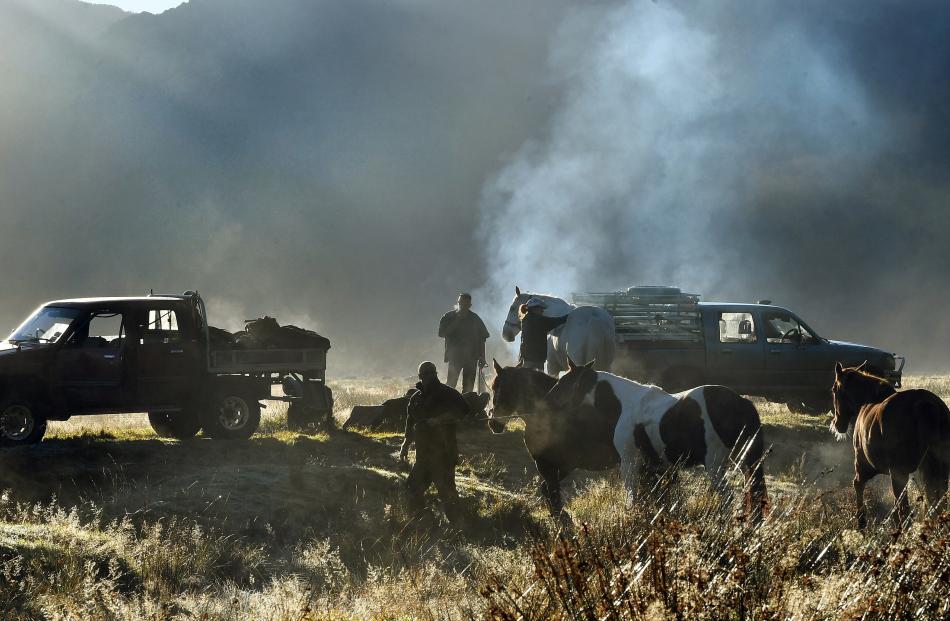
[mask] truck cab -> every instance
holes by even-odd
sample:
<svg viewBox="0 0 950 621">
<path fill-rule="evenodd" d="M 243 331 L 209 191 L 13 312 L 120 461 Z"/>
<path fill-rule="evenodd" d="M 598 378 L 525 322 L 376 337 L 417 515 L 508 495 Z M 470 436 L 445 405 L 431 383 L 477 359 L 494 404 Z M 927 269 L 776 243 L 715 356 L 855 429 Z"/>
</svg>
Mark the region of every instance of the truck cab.
<svg viewBox="0 0 950 621">
<path fill-rule="evenodd" d="M 791 310 L 770 304 L 738 304 L 700 303 L 707 359 L 705 381 L 727 385 L 741 392 L 765 396 L 788 403 L 790 408 L 797 411 L 830 409 L 830 388 L 834 379 L 834 364 L 839 361 L 846 366 L 856 366 L 867 360 L 869 371 L 886 379 L 896 387 L 900 385 L 903 359 L 878 348 L 828 339 L 820 335 Z"/>
</svg>

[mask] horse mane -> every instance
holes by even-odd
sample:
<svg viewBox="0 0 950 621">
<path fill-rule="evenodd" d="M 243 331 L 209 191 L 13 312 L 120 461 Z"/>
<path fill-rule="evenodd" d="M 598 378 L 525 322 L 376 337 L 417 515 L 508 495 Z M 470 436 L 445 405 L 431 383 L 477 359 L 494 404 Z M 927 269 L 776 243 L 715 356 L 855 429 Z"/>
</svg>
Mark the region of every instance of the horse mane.
<svg viewBox="0 0 950 621">
<path fill-rule="evenodd" d="M 864 377 L 869 379 L 876 380 L 877 382 L 891 386 L 889 382 L 885 379 L 879 376 L 864 370 L 856 369 L 852 369 L 850 370 Z"/>
<path fill-rule="evenodd" d="M 852 377 L 857 377 L 861 383 L 862 388 L 869 388 L 872 384 L 877 392 L 881 393 L 881 389 L 885 389 L 882 394 L 874 395 L 884 398 L 896 393 L 898 391 L 888 381 L 881 377 L 864 370 L 856 368 L 851 368 L 843 370 Z"/>
<path fill-rule="evenodd" d="M 605 376 L 609 376 L 629 383 L 636 384 L 643 387 L 648 387 L 659 388 L 665 392 L 667 392 L 663 388 L 655 384 L 651 383 L 642 383 L 635 380 L 606 371 L 594 371 L 598 374 L 598 379 L 602 379 L 604 375 Z"/>
</svg>

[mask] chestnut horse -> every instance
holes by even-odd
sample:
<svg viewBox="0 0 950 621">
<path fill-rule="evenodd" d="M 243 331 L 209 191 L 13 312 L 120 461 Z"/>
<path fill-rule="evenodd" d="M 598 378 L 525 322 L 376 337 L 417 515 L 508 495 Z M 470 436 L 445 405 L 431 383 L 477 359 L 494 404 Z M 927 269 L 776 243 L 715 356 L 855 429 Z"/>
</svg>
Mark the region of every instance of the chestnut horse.
<svg viewBox="0 0 950 621">
<path fill-rule="evenodd" d="M 911 473 L 918 472 L 928 503 L 935 506 L 947 491 L 950 472 L 950 410 L 938 396 L 928 391 L 917 389 L 898 392 L 886 381 L 864 371 L 865 363 L 858 367 L 846 368 L 836 362 L 834 384 L 832 390 L 834 413 L 831 429 L 840 440 L 854 422 L 853 440 L 855 467 L 854 487 L 856 494 L 858 526 L 862 528 L 866 525 L 864 490 L 867 483 L 878 474 L 889 474 L 895 501 L 895 518 L 898 525 L 902 524 L 910 509 L 905 490 Z"/>
<path fill-rule="evenodd" d="M 619 458 L 612 442 L 616 418 L 597 416 L 592 405 L 555 412 L 544 407 L 544 397 L 557 381 L 545 373 L 520 367 L 502 367 L 494 360 L 495 375 L 492 382 L 492 408 L 489 414 L 489 426 L 495 434 L 504 430 L 504 420 L 516 416 L 525 422 L 524 443 L 537 468 L 542 480 L 540 491 L 547 502 L 552 517 L 560 517 L 564 508 L 560 482 L 575 469 L 598 471 L 605 470 L 619 463 Z M 619 414 L 619 404 L 615 411 Z"/>
</svg>

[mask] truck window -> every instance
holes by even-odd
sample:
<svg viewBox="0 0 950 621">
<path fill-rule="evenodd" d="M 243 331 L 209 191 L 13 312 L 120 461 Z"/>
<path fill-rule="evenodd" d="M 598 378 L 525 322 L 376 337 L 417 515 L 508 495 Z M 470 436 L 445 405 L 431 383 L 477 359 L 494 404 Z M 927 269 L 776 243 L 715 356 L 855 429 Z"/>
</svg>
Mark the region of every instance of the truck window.
<svg viewBox="0 0 950 621">
<path fill-rule="evenodd" d="M 719 325 L 720 343 L 752 343 L 756 342 L 756 337 L 752 313 L 729 313 L 725 312 L 720 314 Z"/>
<path fill-rule="evenodd" d="M 763 314 L 763 318 L 764 330 L 767 342 L 772 344 L 783 343 L 794 343 L 805 342 L 813 339 L 812 335 L 793 317 L 787 313 L 770 312 Z"/>
<path fill-rule="evenodd" d="M 161 343 L 167 343 L 180 341 L 180 335 L 176 311 L 169 309 L 153 309 L 148 311 L 148 317 L 147 322 L 142 333 L 141 344 Z"/>
<path fill-rule="evenodd" d="M 85 348 L 106 348 L 119 349 L 123 343 L 125 334 L 122 314 L 106 312 L 93 314 L 87 322 L 77 330 L 71 341 L 74 346 Z"/>
</svg>

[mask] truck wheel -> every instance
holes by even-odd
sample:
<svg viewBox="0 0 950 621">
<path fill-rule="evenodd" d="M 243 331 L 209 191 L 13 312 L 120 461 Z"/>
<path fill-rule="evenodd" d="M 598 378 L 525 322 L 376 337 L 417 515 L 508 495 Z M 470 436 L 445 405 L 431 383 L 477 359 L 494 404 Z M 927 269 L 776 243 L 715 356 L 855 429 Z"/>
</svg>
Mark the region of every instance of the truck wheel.
<svg viewBox="0 0 950 621">
<path fill-rule="evenodd" d="M 790 412 L 797 414 L 810 414 L 807 408 L 805 408 L 803 401 L 799 400 L 792 399 L 785 402 L 785 404 Z"/>
<path fill-rule="evenodd" d="M 797 397 L 786 401 L 786 405 L 790 411 L 797 414 L 816 415 L 827 413 L 832 407 L 831 399 L 822 395 L 805 395 L 807 396 Z"/>
<path fill-rule="evenodd" d="M 224 392 L 215 397 L 203 417 L 202 428 L 207 435 L 216 439 L 248 439 L 257 429 L 260 422 L 260 404 L 256 401 L 238 393 Z"/>
<path fill-rule="evenodd" d="M 34 444 L 40 441 L 44 435 L 47 427 L 47 422 L 45 418 L 37 415 L 32 407 L 27 401 L 18 399 L 4 401 L 0 408 L 0 446 L 17 446 Z"/>
<path fill-rule="evenodd" d="M 196 415 L 191 412 L 150 412 L 147 417 L 153 429 L 159 437 L 183 440 L 194 437 L 201 430 L 201 425 Z"/>
</svg>

